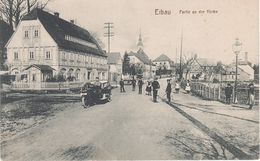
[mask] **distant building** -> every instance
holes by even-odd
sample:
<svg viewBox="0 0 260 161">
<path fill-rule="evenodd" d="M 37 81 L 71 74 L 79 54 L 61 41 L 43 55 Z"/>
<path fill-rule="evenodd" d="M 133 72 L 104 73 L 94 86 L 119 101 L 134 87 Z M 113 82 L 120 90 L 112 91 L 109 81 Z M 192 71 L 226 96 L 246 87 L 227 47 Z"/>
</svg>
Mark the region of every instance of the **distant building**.
<svg viewBox="0 0 260 161">
<path fill-rule="evenodd" d="M 72 81 L 90 81 L 98 77 L 101 79 L 107 79 L 108 68 L 107 63 L 107 55 L 102 50 L 96 40 L 92 37 L 88 31 L 79 26 L 75 25 L 73 21 L 69 22 L 59 17 L 59 13 L 54 13 L 54 15 L 40 9 L 36 8 L 30 12 L 30 13 L 23 17 L 12 37 L 7 44 L 8 65 L 11 73 L 17 75 L 17 81 L 24 79 L 29 82 L 43 82 L 54 76 L 62 76 L 64 79 Z"/>
<path fill-rule="evenodd" d="M 153 61 L 153 62 L 156 66 L 156 73 L 159 74 L 172 74 L 175 69 L 174 63 L 167 55 L 163 54 L 162 54 L 154 60 Z"/>
<path fill-rule="evenodd" d="M 237 77 L 238 81 L 253 81 L 254 79 L 254 70 L 251 64 L 248 60 L 248 53 L 246 52 L 241 52 L 240 57 L 238 60 L 238 66 Z M 236 63 L 234 62 L 227 66 L 226 67 L 222 76 L 222 80 L 225 81 L 235 81 L 236 67 Z"/>
<path fill-rule="evenodd" d="M 184 71 L 184 75 L 188 76 L 187 77 L 187 79 L 191 79 L 195 78 L 199 80 L 209 80 L 211 79 L 213 74 L 214 74 L 214 69 L 218 63 L 213 60 L 204 58 L 198 58 L 196 55 L 195 57 L 192 61 L 187 69 L 189 70 Z"/>
<path fill-rule="evenodd" d="M 12 28 L 4 21 L 0 19 L 0 71 L 7 70 L 8 70 L 6 63 L 7 57 L 7 49 L 5 47 L 6 44 L 10 38 L 12 36 L 13 32 Z"/>
<path fill-rule="evenodd" d="M 137 47 L 138 47 L 138 51 L 136 52 L 131 51 L 127 53 L 129 57 L 130 61 L 129 60 L 130 66 L 135 66 L 136 71 L 134 72 L 138 75 L 141 75 L 146 79 L 154 77 L 156 69 L 155 65 L 153 64 L 151 60 L 145 52 L 144 53 L 142 38 L 140 32 Z"/>
<path fill-rule="evenodd" d="M 108 54 L 108 63 L 109 69 L 108 80 L 111 82 L 119 82 L 120 79 L 122 74 L 122 58 L 120 53 L 118 52 L 112 52 Z"/>
<path fill-rule="evenodd" d="M 250 66 L 246 64 L 240 64 L 242 65 L 238 65 L 238 72 L 237 77 L 238 81 L 250 81 L 254 80 L 254 69 Z M 235 81 L 236 73 L 236 68 L 235 64 L 232 64 L 228 66 L 224 69 L 224 71 L 222 75 L 222 81 L 228 81 L 232 82 Z"/>
</svg>

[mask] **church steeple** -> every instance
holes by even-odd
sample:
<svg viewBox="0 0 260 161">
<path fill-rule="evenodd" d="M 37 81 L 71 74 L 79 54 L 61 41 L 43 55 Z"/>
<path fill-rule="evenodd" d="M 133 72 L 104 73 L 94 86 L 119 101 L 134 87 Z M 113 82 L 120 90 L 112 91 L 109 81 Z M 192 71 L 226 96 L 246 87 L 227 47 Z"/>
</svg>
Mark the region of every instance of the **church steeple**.
<svg viewBox="0 0 260 161">
<path fill-rule="evenodd" d="M 140 30 L 139 37 L 137 45 L 138 50 L 141 49 L 143 49 L 143 44 L 142 40 L 141 29 Z"/>
</svg>

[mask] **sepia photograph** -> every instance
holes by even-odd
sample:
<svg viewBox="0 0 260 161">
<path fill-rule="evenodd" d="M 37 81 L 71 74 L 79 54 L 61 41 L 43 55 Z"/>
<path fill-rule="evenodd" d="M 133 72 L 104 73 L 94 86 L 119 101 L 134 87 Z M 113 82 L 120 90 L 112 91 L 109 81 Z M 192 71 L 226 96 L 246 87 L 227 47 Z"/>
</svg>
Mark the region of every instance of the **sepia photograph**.
<svg viewBox="0 0 260 161">
<path fill-rule="evenodd" d="M 0 0 L 0 113 L 1 123 L 0 146 L 0 161 L 70 161 L 99 160 L 259 160 L 259 20 L 259 0 L 95 0 Z"/>
</svg>

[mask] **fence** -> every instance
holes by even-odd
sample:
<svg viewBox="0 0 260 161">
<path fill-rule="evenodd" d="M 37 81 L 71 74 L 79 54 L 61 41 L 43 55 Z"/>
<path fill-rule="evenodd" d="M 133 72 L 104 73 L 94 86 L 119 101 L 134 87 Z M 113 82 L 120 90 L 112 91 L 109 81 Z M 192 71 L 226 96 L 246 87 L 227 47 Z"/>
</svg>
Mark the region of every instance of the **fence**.
<svg viewBox="0 0 260 161">
<path fill-rule="evenodd" d="M 205 99 L 218 101 L 225 102 L 226 97 L 225 96 L 225 87 L 221 86 L 219 85 L 221 84 L 208 84 L 197 82 L 192 82 L 190 83 L 191 87 L 191 92 L 196 95 Z M 246 87 L 238 87 L 237 90 L 237 98 L 238 104 L 247 104 L 248 100 L 248 88 Z M 259 87 L 255 87 L 255 101 L 258 106 L 259 103 Z M 232 100 L 234 100 L 234 87 L 233 89 L 232 96 Z"/>
<path fill-rule="evenodd" d="M 80 88 L 82 86 L 83 82 L 45 82 L 33 83 L 29 83 L 15 82 L 11 84 L 11 89 L 14 90 L 64 90 Z"/>
</svg>

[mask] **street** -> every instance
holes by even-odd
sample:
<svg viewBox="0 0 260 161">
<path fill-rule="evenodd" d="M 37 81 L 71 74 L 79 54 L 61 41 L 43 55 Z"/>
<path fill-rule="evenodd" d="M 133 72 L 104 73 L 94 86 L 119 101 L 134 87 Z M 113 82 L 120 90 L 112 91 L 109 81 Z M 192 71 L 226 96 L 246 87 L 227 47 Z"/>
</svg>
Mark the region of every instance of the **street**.
<svg viewBox="0 0 260 161">
<path fill-rule="evenodd" d="M 234 107 L 213 101 L 206 101 L 187 94 L 182 90 L 179 95 L 173 94 L 173 104 L 182 110 L 185 115 L 180 112 L 160 99 L 158 103 L 152 103 L 152 96 L 139 95 L 137 90 L 133 92 L 130 86 L 126 86 L 126 93 L 120 93 L 118 87 L 112 91 L 112 101 L 104 104 L 96 105 L 86 109 L 82 107 L 80 100 L 73 102 L 67 102 L 63 103 L 64 109 L 58 111 L 43 122 L 1 142 L 1 159 L 6 160 L 80 160 L 95 159 L 100 160 L 104 159 L 137 160 L 142 159 L 153 160 L 158 159 L 162 160 L 171 159 L 243 159 L 255 159 L 259 158 L 259 138 L 258 134 L 259 128 L 259 118 L 258 108 L 251 111 L 243 108 Z M 211 131 L 205 131 L 201 126 L 186 118 L 188 116 L 197 120 Z M 164 95 L 165 84 L 161 83 L 160 97 Z M 213 132 L 221 138 L 222 142 L 211 136 Z M 235 152 L 244 152 L 246 155 L 240 155 Z M 7 106 L 12 103 L 8 103 L 3 106 Z"/>
</svg>

